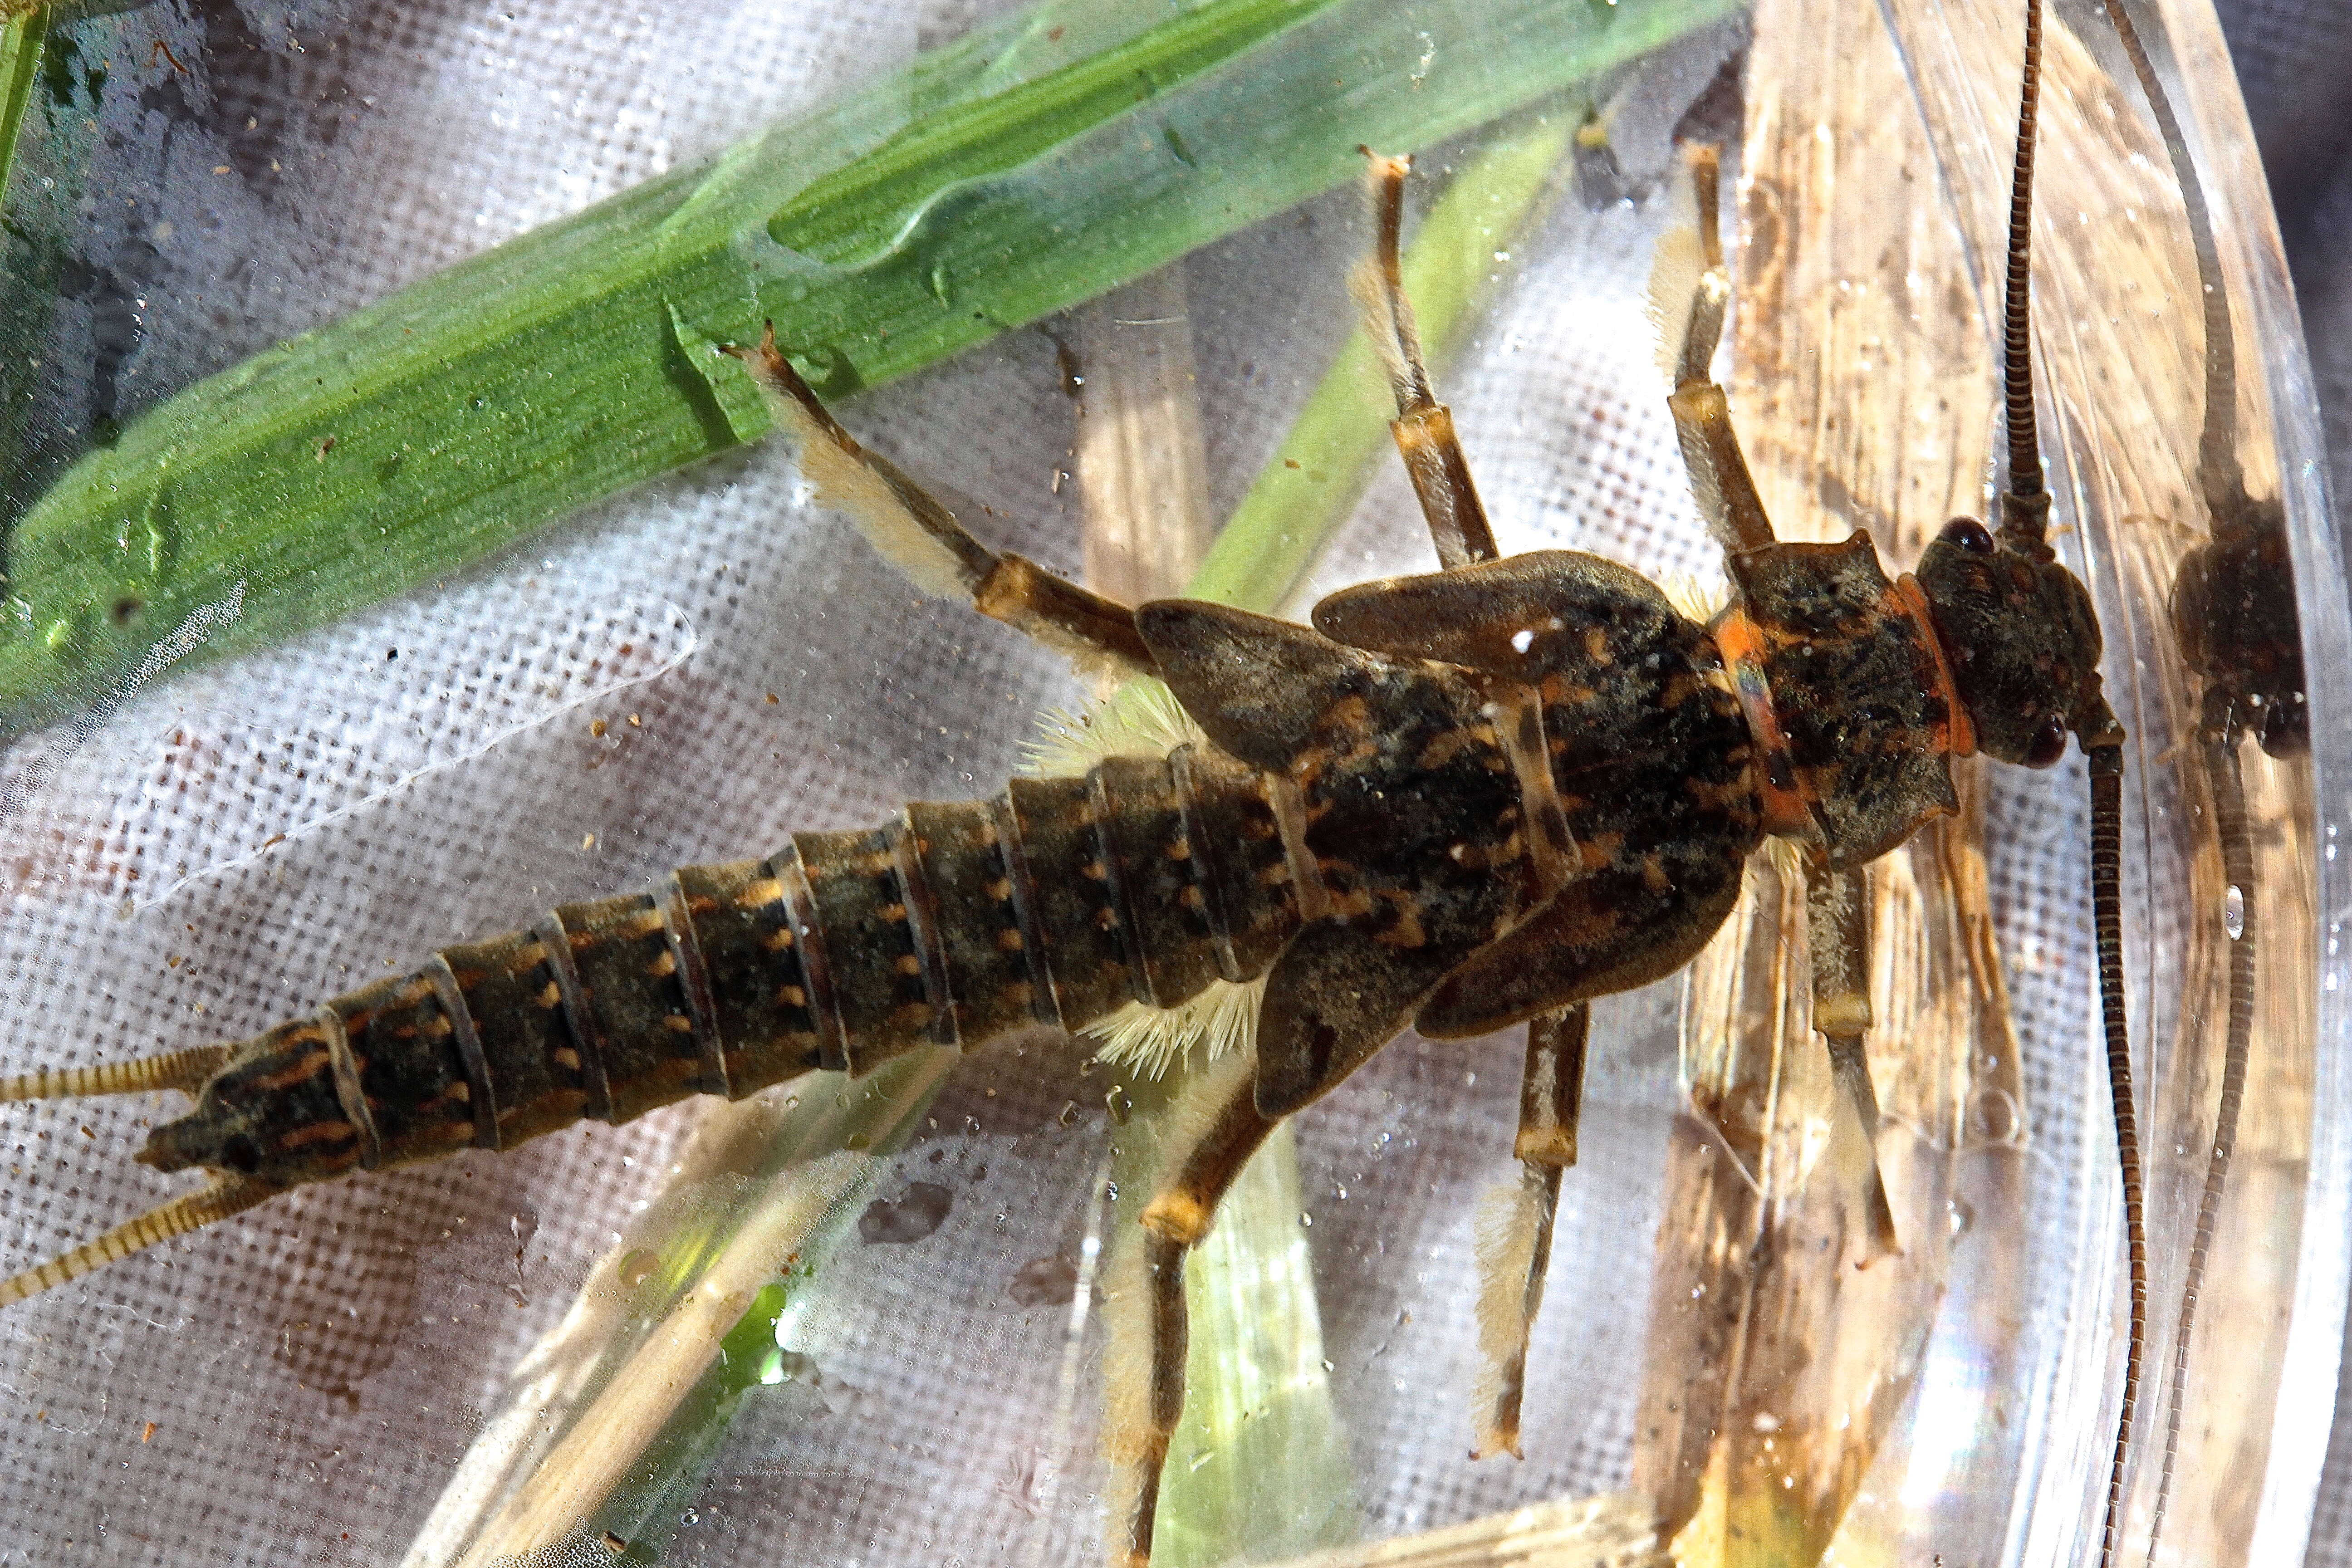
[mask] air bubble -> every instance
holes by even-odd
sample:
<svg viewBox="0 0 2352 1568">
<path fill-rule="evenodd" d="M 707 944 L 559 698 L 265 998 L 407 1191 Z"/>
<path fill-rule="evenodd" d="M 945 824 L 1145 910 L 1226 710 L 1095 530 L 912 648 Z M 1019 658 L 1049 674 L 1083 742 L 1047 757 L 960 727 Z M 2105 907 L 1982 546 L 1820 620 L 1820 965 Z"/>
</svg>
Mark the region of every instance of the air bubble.
<svg viewBox="0 0 2352 1568">
<path fill-rule="evenodd" d="M 2245 928 L 2245 902 L 2242 889 L 2235 884 L 2230 886 L 2225 896 L 2223 915 L 2225 930 L 2232 941 L 2242 939 Z"/>
</svg>

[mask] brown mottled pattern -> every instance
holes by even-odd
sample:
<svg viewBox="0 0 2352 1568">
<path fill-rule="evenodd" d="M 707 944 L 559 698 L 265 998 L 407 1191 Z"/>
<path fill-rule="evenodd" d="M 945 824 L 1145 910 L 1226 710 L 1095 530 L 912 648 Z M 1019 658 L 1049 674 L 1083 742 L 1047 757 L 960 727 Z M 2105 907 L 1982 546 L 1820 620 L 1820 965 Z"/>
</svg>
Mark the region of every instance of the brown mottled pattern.
<svg viewBox="0 0 2352 1568">
<path fill-rule="evenodd" d="M 192 1117 L 156 1134 L 179 1164 L 248 1158 L 261 1179 L 288 1185 L 365 1163 L 426 1159 L 470 1143 L 491 1123 L 500 1147 L 589 1115 L 621 1121 L 698 1090 L 740 1097 L 819 1066 L 862 1072 L 903 1051 L 950 1041 L 969 1048 L 1044 1016 L 1080 1026 L 1138 999 L 1172 1005 L 1209 983 L 1267 973 L 1255 1115 L 1280 1116 L 1324 1092 L 1413 1017 L 1432 1034 L 1473 1033 L 1671 971 L 1720 922 L 1761 828 L 1745 725 L 1706 636 L 1632 573 L 1591 557 L 1552 552 L 1358 591 L 1328 604 L 1334 624 L 1385 648 L 1352 647 L 1309 628 L 1199 604 L 1149 606 L 1145 625 L 1174 687 L 1224 749 L 1184 748 L 1168 759 L 1110 758 L 1083 779 L 1016 780 L 992 803 L 913 805 L 879 830 L 798 835 L 782 856 L 675 872 L 662 898 L 631 894 L 559 908 L 530 933 L 449 950 L 428 970 L 338 999 L 316 1018 L 244 1047 Z M 1529 851 L 1518 763 L 1494 726 L 1538 703 L 1553 784 L 1580 864 L 1558 893 Z M 1278 673 L 1221 691 L 1234 669 Z"/>
<path fill-rule="evenodd" d="M 792 950 L 794 944 L 781 878 L 772 861 L 681 868 L 672 874 L 668 924 L 672 946 L 678 954 L 688 1000 L 704 1040 L 706 1089 L 738 1098 L 817 1067 L 817 1032 L 806 985 Z M 710 1086 L 708 1064 L 714 1047 L 720 1066 L 718 1086 Z"/>
<path fill-rule="evenodd" d="M 284 1023 L 247 1042 L 241 1053 L 205 1083 L 190 1115 L 153 1130 L 142 1158 L 160 1170 L 172 1171 L 200 1163 L 241 1174 L 262 1173 L 281 1185 L 331 1179 L 359 1167 L 360 1134 L 345 1116 L 336 1087 L 332 1055 L 314 1021 Z"/>
<path fill-rule="evenodd" d="M 1179 1003 L 1222 973 L 1244 980 L 1263 972 L 1298 925 L 1283 858 L 1265 774 L 1189 749 L 1170 759 L 1111 759 L 1086 779 L 1018 782 L 992 803 L 915 804 L 878 831 L 799 835 L 781 856 L 675 871 L 659 899 L 639 893 L 557 908 L 533 930 L 446 950 L 418 973 L 370 985 L 243 1046 L 205 1087 L 194 1113 L 155 1132 L 147 1157 L 167 1170 L 206 1164 L 280 1186 L 438 1157 L 472 1144 L 503 1148 L 588 1117 L 625 1121 L 698 1090 L 740 1098 L 820 1067 L 863 1072 L 905 1050 L 938 1042 L 973 1047 L 1040 1021 L 1091 1022 L 1144 994 Z"/>
<path fill-rule="evenodd" d="M 1088 784 L 1083 779 L 1014 780 L 1006 790 L 1006 819 L 1028 868 L 1030 896 L 1055 1001 L 1065 1026 L 1073 1028 L 1114 1010 L 1136 995 L 1133 970 L 1112 897 L 1108 869 L 1096 829 Z"/>
<path fill-rule="evenodd" d="M 1035 1022 L 1038 986 L 1034 985 L 992 806 L 988 803 L 917 804 L 907 806 L 905 814 L 938 908 L 953 1023 L 959 1043 L 979 1043 Z"/>
<path fill-rule="evenodd" d="M 1223 976 L 1238 982 L 1265 973 L 1296 929 L 1289 895 L 1288 863 L 1275 809 L 1258 773 L 1215 751 L 1187 747 L 1171 756 L 1171 766 L 1182 782 L 1187 833 Z"/>
<path fill-rule="evenodd" d="M 450 1021 L 428 976 L 418 975 L 386 980 L 329 1003 L 327 1009 L 339 1018 L 379 1145 L 372 1163 L 391 1166 L 436 1158 L 474 1142 L 475 1126 L 469 1077 Z"/>
<path fill-rule="evenodd" d="M 659 910 L 650 895 L 635 894 L 560 907 L 543 931 L 559 930 L 566 942 L 589 1027 L 582 1030 L 583 1010 L 568 1010 L 577 1037 L 593 1037 L 609 1099 L 608 1121 L 619 1125 L 700 1087 L 701 1058 Z"/>
<path fill-rule="evenodd" d="M 570 1124 L 587 1113 L 593 1095 L 562 1008 L 556 982 L 541 940 L 528 932 L 513 932 L 444 950 L 440 956 L 453 974 L 480 1041 L 498 1117 L 499 1147 L 508 1147 Z"/>
<path fill-rule="evenodd" d="M 1952 723 L 1934 653 L 1924 644 L 1918 622 L 1899 605 L 1867 533 L 1859 531 L 1844 542 L 1829 544 L 1788 543 L 1728 557 L 1745 612 L 1764 642 L 1763 670 L 1801 792 L 1811 803 L 1834 868 L 1861 866 L 1894 849 L 1934 816 L 1958 811 L 1943 743 Z"/>
<path fill-rule="evenodd" d="M 793 843 L 812 890 L 831 974 L 830 997 L 817 996 L 820 1007 L 829 1000 L 839 1016 L 845 1056 L 824 1066 L 859 1073 L 930 1040 L 934 1005 L 926 991 L 887 830 L 877 831 L 794 835 Z"/>
<path fill-rule="evenodd" d="M 1491 678 L 1538 689 L 1556 787 L 1581 861 L 1570 883 L 1498 941 L 1490 942 L 1443 979 L 1414 1018 L 1423 1033 L 1467 1037 L 1672 973 L 1705 943 L 1735 901 L 1744 861 L 1763 833 L 1747 727 L 1706 631 L 1679 615 L 1656 587 L 1620 564 L 1577 552 L 1544 551 L 1436 574 L 1360 585 L 1328 598 L 1316 611 L 1317 626 L 1358 646 L 1450 662 Z"/>
<path fill-rule="evenodd" d="M 1130 952 L 1140 970 L 1142 1000 L 1170 1007 L 1202 990 L 1219 973 L 1206 900 L 1174 775 L 1166 759 L 1109 757 L 1090 773 L 1091 802 L 1108 851 L 1103 858 L 1111 873 L 1112 889 L 1123 927 L 1131 933 Z"/>
</svg>

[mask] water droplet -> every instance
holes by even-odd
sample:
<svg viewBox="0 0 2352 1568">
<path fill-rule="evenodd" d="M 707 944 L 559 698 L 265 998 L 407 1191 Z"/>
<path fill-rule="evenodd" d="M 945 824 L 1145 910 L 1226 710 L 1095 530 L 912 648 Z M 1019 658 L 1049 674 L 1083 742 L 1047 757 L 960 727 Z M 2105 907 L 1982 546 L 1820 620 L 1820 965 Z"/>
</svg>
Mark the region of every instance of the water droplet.
<svg viewBox="0 0 2352 1568">
<path fill-rule="evenodd" d="M 623 1258 L 619 1268 L 619 1277 L 625 1287 L 633 1289 L 641 1284 L 657 1271 L 660 1264 L 658 1254 L 649 1248 L 639 1247 Z"/>
<path fill-rule="evenodd" d="M 682 1526 L 692 1527 L 699 1523 L 698 1511 L 692 1510 L 688 1510 L 679 1515 L 679 1522 Z"/>
<path fill-rule="evenodd" d="M 1303 1227 L 1311 1227 L 1313 1224 L 1311 1213 L 1303 1210 L 1300 1215 L 1300 1223 Z"/>
<path fill-rule="evenodd" d="M 1078 1120 L 1079 1112 L 1078 1103 L 1075 1100 L 1067 1101 L 1056 1118 L 1059 1124 L 1066 1127 L 1073 1125 Z"/>
<path fill-rule="evenodd" d="M 2245 922 L 2245 903 L 2242 889 L 2233 884 L 2227 890 L 2224 904 L 2224 926 L 2231 941 L 2239 940 L 2244 935 Z"/>
</svg>

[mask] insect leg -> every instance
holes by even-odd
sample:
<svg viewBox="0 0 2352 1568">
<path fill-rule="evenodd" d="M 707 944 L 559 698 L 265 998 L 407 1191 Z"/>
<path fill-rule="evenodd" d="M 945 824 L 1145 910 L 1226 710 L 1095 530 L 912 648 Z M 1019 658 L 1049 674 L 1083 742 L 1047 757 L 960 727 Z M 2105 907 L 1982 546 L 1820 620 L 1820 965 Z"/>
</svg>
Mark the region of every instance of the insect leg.
<svg viewBox="0 0 2352 1568">
<path fill-rule="evenodd" d="M 1698 510 L 1725 551 L 1735 552 L 1771 545 L 1776 540 L 1729 418 L 1727 394 L 1708 374 L 1719 338 L 1729 286 L 1723 264 L 1718 212 L 1720 151 L 1709 145 L 1688 149 L 1698 240 L 1697 274 L 1689 279 L 1685 318 L 1671 353 L 1677 387 L 1668 401 Z M 1661 311 L 1672 311 L 1680 301 L 1668 298 L 1658 301 Z"/>
<path fill-rule="evenodd" d="M 1563 1171 L 1576 1163 L 1578 1122 L 1590 1021 L 1590 1005 L 1580 1003 L 1529 1021 L 1516 1152 L 1523 1170 L 1493 1230 L 1478 1237 L 1482 1283 L 1478 1319 L 1486 1367 L 1481 1385 L 1482 1414 L 1472 1457 L 1485 1458 L 1504 1450 L 1520 1458 L 1519 1433 L 1529 1332 L 1540 1308 Z"/>
<path fill-rule="evenodd" d="M 1864 1048 L 1864 1037 L 1873 1021 L 1869 994 L 1867 882 L 1860 872 L 1835 872 L 1817 861 L 1808 868 L 1808 939 L 1812 986 L 1812 1023 L 1826 1040 L 1836 1086 L 1853 1110 L 1866 1149 L 1871 1258 L 1891 1256 L 1899 1250 L 1892 1212 L 1876 1156 L 1879 1109 Z"/>
<path fill-rule="evenodd" d="M 1411 304 L 1403 290 L 1400 246 L 1404 184 L 1411 166 L 1409 157 L 1377 155 L 1363 148 L 1369 161 L 1368 178 L 1376 226 L 1375 258 L 1351 278 L 1373 346 L 1386 368 L 1399 414 L 1391 427 L 1444 565 L 1448 569 L 1496 558 L 1499 553 L 1447 407 L 1435 402 Z"/>
<path fill-rule="evenodd" d="M 1577 1121 L 1590 1021 L 1589 1005 L 1581 1003 L 1529 1019 L 1517 1152 L 1522 1176 L 1480 1239 L 1480 1338 L 1486 1363 L 1474 1458 L 1506 1451 L 1520 1458 L 1519 1434 L 1528 1337 L 1542 1298 L 1563 1170 L 1575 1163 Z M 1391 426 L 1444 567 L 1450 571 L 1498 558 L 1498 551 L 1447 408 L 1436 403 L 1402 275 L 1401 234 L 1408 158 L 1376 156 L 1365 149 L 1376 236 L 1374 258 L 1353 279 L 1370 338 L 1385 364 L 1400 415 Z M 1539 704 L 1524 709 L 1530 737 L 1512 752 L 1536 823 L 1539 858 L 1551 863 L 1543 880 L 1551 887 L 1565 879 L 1575 853 L 1550 781 L 1549 755 L 1541 742 Z M 1713 331 L 1719 334 L 1723 293 L 1715 294 Z"/>
<path fill-rule="evenodd" d="M 1131 611 L 1013 553 L 992 552 L 971 534 L 947 509 L 887 460 L 866 450 L 831 415 L 778 348 L 771 323 L 755 350 L 730 345 L 725 350 L 748 366 L 777 423 L 799 442 L 799 462 L 822 500 L 853 515 L 872 543 L 919 587 L 938 597 L 970 600 L 976 608 L 1063 654 L 1085 675 L 1128 679 L 1158 671 L 1134 628 Z"/>
<path fill-rule="evenodd" d="M 1185 1256 L 1207 1234 L 1219 1202 L 1279 1121 L 1256 1112 L 1252 1063 L 1229 1058 L 1225 1070 L 1199 1076 L 1170 1117 L 1162 1178 L 1142 1216 L 1143 1239 L 1123 1292 L 1135 1298 L 1133 1308 L 1112 1316 L 1106 1370 L 1110 1415 L 1108 1442 L 1118 1489 L 1113 1496 L 1129 1499 L 1124 1536 L 1111 1546 L 1111 1561 L 1129 1568 L 1144 1568 L 1150 1559 L 1163 1466 L 1184 1402 L 1188 1320 L 1184 1284 Z"/>
</svg>

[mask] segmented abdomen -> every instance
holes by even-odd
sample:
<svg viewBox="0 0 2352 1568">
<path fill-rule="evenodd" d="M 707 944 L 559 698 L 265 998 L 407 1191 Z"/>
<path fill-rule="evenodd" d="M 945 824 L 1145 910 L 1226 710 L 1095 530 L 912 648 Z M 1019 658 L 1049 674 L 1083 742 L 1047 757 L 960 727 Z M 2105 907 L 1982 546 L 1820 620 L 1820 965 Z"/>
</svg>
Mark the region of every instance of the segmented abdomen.
<svg viewBox="0 0 2352 1568">
<path fill-rule="evenodd" d="M 259 1148 L 301 1156 L 266 1160 L 278 1180 L 299 1181 L 436 1158 L 463 1146 L 501 1149 L 588 1117 L 618 1123 L 698 1091 L 739 1099 L 816 1068 L 860 1073 L 919 1045 L 971 1047 L 1037 1023 L 1076 1030 L 1133 1000 L 1172 1006 L 1219 977 L 1243 981 L 1264 972 L 1299 921 L 1276 798 L 1287 784 L 1188 746 L 1162 759 L 1108 758 L 1081 779 L 1017 780 L 991 802 L 911 805 L 877 831 L 801 834 L 771 859 L 678 869 L 661 890 L 561 906 L 531 929 L 442 951 L 418 973 L 365 987 L 255 1040 L 207 1088 L 249 1103 L 266 1073 L 286 1110 L 263 1115 Z"/>
</svg>

